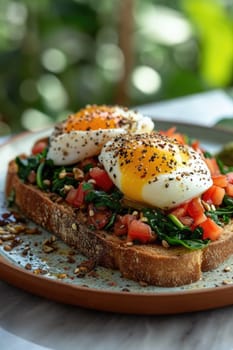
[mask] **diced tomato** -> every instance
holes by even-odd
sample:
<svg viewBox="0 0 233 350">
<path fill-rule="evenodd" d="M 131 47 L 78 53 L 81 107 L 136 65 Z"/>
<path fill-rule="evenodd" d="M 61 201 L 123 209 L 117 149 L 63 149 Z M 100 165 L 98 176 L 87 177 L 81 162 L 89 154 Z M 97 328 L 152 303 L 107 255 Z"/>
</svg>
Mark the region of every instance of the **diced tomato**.
<svg viewBox="0 0 233 350">
<path fill-rule="evenodd" d="M 77 189 L 73 188 L 71 188 L 67 194 L 65 199 L 67 203 L 72 204 L 73 204 L 73 202 L 77 192 Z"/>
<path fill-rule="evenodd" d="M 125 214 L 122 218 L 122 223 L 128 227 L 126 228 L 128 228 L 131 222 L 136 219 L 136 216 L 132 214 Z"/>
<path fill-rule="evenodd" d="M 37 142 L 33 145 L 32 150 L 32 154 L 35 155 L 42 152 L 47 146 L 48 144 L 48 142 L 44 140 L 41 140 Z"/>
<path fill-rule="evenodd" d="M 107 225 L 112 214 L 111 211 L 106 208 L 96 209 L 91 203 L 88 208 L 88 215 L 89 213 L 88 220 L 89 224 L 93 224 L 96 229 L 102 229 Z"/>
<path fill-rule="evenodd" d="M 212 186 L 202 194 L 202 199 L 209 204 L 213 204 L 212 197 L 214 191 L 214 187 Z"/>
<path fill-rule="evenodd" d="M 185 139 L 183 135 L 179 133 L 175 133 L 173 136 L 174 139 L 179 143 L 183 145 L 185 144 Z"/>
<path fill-rule="evenodd" d="M 83 188 L 83 183 L 80 183 L 77 189 L 71 188 L 68 193 L 65 199 L 68 203 L 76 207 L 79 207 L 83 205 L 84 203 L 85 196 L 85 192 Z"/>
<path fill-rule="evenodd" d="M 220 170 L 216 160 L 215 158 L 206 158 L 204 159 L 210 171 L 211 175 L 211 176 L 218 175 L 220 174 Z"/>
<path fill-rule="evenodd" d="M 161 130 L 160 133 L 162 135 L 169 137 L 173 136 L 176 131 L 176 127 L 172 127 L 166 130 Z"/>
<path fill-rule="evenodd" d="M 89 173 L 91 178 L 95 180 L 96 184 L 96 186 L 105 191 L 108 192 L 113 186 L 114 185 L 108 174 L 105 170 L 98 167 L 94 167 L 90 169 Z"/>
<path fill-rule="evenodd" d="M 73 202 L 73 204 L 75 207 L 79 207 L 84 204 L 85 192 L 83 188 L 83 183 L 80 183 L 77 189 L 77 192 Z"/>
<path fill-rule="evenodd" d="M 177 207 L 171 211 L 171 215 L 172 214 L 178 218 L 179 220 L 182 216 L 183 217 L 187 214 L 188 202 L 185 203 Z"/>
<path fill-rule="evenodd" d="M 89 217 L 89 222 L 93 224 L 94 225 L 96 229 L 100 229 L 104 228 L 107 224 L 109 220 L 109 215 L 107 213 L 100 211 L 99 211 L 95 213 L 94 216 Z"/>
<path fill-rule="evenodd" d="M 200 225 L 199 225 L 203 230 L 203 239 L 209 239 L 213 241 L 218 239 L 220 236 L 223 230 L 223 228 L 216 224 L 211 218 L 207 218 L 204 222 L 200 223 Z"/>
<path fill-rule="evenodd" d="M 214 202 L 213 204 L 217 205 L 221 205 L 223 201 L 223 199 L 225 195 L 225 189 L 217 186 L 216 190 L 215 188 L 214 198 Z"/>
<path fill-rule="evenodd" d="M 192 217 L 188 215 L 187 210 L 189 202 L 187 202 L 172 210 L 171 213 L 172 215 L 176 216 L 181 223 L 186 226 L 192 226 L 194 221 Z"/>
<path fill-rule="evenodd" d="M 202 195 L 202 199 L 209 204 L 219 205 L 222 203 L 225 193 L 225 189 L 215 185 L 213 185 Z"/>
<path fill-rule="evenodd" d="M 201 202 L 201 200 L 199 197 L 195 197 L 197 198 L 192 199 L 188 204 L 187 212 L 190 217 L 193 218 L 195 226 L 206 220 L 205 210 Z"/>
<path fill-rule="evenodd" d="M 118 236 L 127 234 L 130 223 L 134 220 L 136 220 L 136 216 L 131 214 L 126 214 L 123 216 L 118 216 L 114 224 L 114 233 Z"/>
<path fill-rule="evenodd" d="M 126 224 L 124 224 L 122 219 L 123 217 L 119 215 L 116 220 L 114 224 L 114 229 L 113 227 L 114 234 L 118 236 L 125 235 L 127 234 L 128 228 Z"/>
<path fill-rule="evenodd" d="M 226 193 L 228 196 L 233 197 L 233 183 L 228 183 L 225 189 Z"/>
<path fill-rule="evenodd" d="M 128 237 L 127 235 L 128 240 L 132 241 L 133 240 L 137 240 L 141 242 L 142 243 L 147 243 L 153 240 L 153 236 L 151 228 L 148 224 L 145 223 L 135 219 L 130 222 L 128 230 Z"/>
<path fill-rule="evenodd" d="M 176 127 L 172 127 L 165 131 L 160 131 L 160 134 L 176 140 L 177 142 L 181 144 L 185 144 L 185 139 L 183 134 L 176 132 Z"/>
<path fill-rule="evenodd" d="M 233 172 L 228 172 L 230 173 L 227 173 L 226 177 L 227 175 L 227 179 L 228 183 L 233 184 Z"/>
<path fill-rule="evenodd" d="M 192 142 L 191 147 L 196 151 L 200 153 L 202 153 L 201 147 L 200 146 L 200 142 L 197 140 L 196 140 Z"/>
<path fill-rule="evenodd" d="M 226 175 L 220 174 L 218 175 L 214 175 L 212 176 L 213 184 L 215 185 L 223 188 L 227 186 L 228 180 Z"/>
</svg>

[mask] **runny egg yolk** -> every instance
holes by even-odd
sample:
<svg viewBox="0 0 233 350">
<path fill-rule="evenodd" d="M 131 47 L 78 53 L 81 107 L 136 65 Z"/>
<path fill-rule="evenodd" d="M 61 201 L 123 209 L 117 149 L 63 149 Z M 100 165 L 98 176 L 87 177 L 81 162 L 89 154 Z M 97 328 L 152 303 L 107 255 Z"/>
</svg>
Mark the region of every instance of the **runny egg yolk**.
<svg viewBox="0 0 233 350">
<path fill-rule="evenodd" d="M 121 189 L 124 194 L 130 198 L 132 198 L 137 201 L 143 201 L 142 193 L 144 185 L 157 181 L 159 176 L 163 174 L 172 174 L 176 169 L 185 165 L 189 159 L 189 155 L 188 152 L 177 144 L 174 146 L 171 142 L 167 147 L 163 142 L 152 143 L 142 140 L 140 142 L 133 140 L 129 140 L 122 149 L 119 154 L 119 163 L 121 174 Z"/>
<path fill-rule="evenodd" d="M 166 210 L 173 208 L 186 201 L 198 196 L 211 187 L 213 183 L 210 172 L 205 162 L 200 154 L 187 145 L 182 145 L 175 141 L 159 134 L 153 133 L 131 134 L 120 135 L 108 141 L 103 147 L 99 156 L 100 161 L 117 187 L 128 199 L 148 205 Z"/>
<path fill-rule="evenodd" d="M 64 126 L 64 132 L 68 133 L 75 130 L 85 131 L 89 130 L 110 129 L 119 127 L 119 122 L 122 118 L 120 114 L 117 114 L 114 107 L 106 106 L 105 105 L 101 106 L 90 105 L 76 113 L 77 114 L 70 115 L 66 122 Z"/>
</svg>

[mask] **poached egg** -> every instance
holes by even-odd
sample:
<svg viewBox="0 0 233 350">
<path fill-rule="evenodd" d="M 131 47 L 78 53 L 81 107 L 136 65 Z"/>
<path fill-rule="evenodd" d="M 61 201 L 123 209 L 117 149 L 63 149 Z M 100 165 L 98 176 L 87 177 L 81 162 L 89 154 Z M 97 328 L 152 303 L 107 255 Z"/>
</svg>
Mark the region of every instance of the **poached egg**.
<svg viewBox="0 0 233 350">
<path fill-rule="evenodd" d="M 98 155 L 103 145 L 109 140 L 119 135 L 126 134 L 127 132 L 136 133 L 150 132 L 154 129 L 154 124 L 150 117 L 146 117 L 141 114 L 123 107 L 116 106 L 96 105 L 89 105 L 74 114 L 70 115 L 67 119 L 56 126 L 50 138 L 47 158 L 52 159 L 55 165 L 70 165 L 92 156 Z"/>
<path fill-rule="evenodd" d="M 212 184 L 210 172 L 206 164 L 201 155 L 188 146 L 179 144 L 176 140 L 173 140 L 154 132 L 150 133 L 122 135 L 109 141 L 104 145 L 100 154 L 99 159 L 110 177 L 116 186 L 122 191 L 126 198 L 166 210 L 174 207 L 205 192 Z"/>
</svg>

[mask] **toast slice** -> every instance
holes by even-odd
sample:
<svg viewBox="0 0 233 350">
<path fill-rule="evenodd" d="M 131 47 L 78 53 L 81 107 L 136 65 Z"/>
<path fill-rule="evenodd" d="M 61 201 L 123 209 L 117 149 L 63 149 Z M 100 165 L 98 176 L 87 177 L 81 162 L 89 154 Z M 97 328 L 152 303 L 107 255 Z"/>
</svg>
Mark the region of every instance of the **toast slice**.
<svg viewBox="0 0 233 350">
<path fill-rule="evenodd" d="M 123 277 L 138 281 L 142 281 L 152 285 L 171 287 L 192 283 L 200 279 L 203 271 L 208 271 L 213 269 L 226 260 L 233 252 L 233 224 L 226 225 L 220 239 L 211 243 L 205 248 L 201 250 L 189 250 L 183 247 L 172 247 L 166 248 L 157 244 L 136 245 L 130 246 L 125 242 L 115 236 L 110 234 L 103 230 L 91 230 L 86 223 L 87 219 L 85 215 L 81 210 L 73 208 L 56 194 L 44 192 L 33 185 L 23 183 L 19 178 L 17 174 L 17 167 L 14 161 L 9 163 L 5 191 L 7 197 L 14 189 L 15 197 L 15 203 L 25 215 L 50 232 L 55 234 L 69 245 L 74 246 L 83 254 L 88 257 L 95 259 L 96 263 L 105 267 L 113 269 L 119 269 Z"/>
</svg>

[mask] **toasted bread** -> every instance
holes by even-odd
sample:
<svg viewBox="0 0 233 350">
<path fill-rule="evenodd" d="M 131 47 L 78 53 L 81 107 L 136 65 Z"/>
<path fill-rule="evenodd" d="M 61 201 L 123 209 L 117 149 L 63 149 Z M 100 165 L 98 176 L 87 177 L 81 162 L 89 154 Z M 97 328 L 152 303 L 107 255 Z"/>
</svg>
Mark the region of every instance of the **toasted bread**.
<svg viewBox="0 0 233 350">
<path fill-rule="evenodd" d="M 33 185 L 23 183 L 19 178 L 17 174 L 17 167 L 14 161 L 9 164 L 5 189 L 7 197 L 13 189 L 15 193 L 15 203 L 25 215 L 44 228 L 58 236 L 69 245 L 74 246 L 84 255 L 95 259 L 97 264 L 113 269 L 119 269 L 123 276 L 130 279 L 138 281 L 143 281 L 152 285 L 172 287 L 191 283 L 200 279 L 203 271 L 212 270 L 225 261 L 233 252 L 233 224 L 226 225 L 220 239 L 209 244 L 206 248 L 197 250 L 189 250 L 183 247 L 172 247 L 166 248 L 159 244 L 134 245 L 130 246 L 125 242 L 115 236 L 110 234 L 103 230 L 92 230 L 87 226 L 85 213 L 78 209 L 74 209 L 57 195 L 53 193 L 49 193 L 42 191 Z"/>
</svg>

